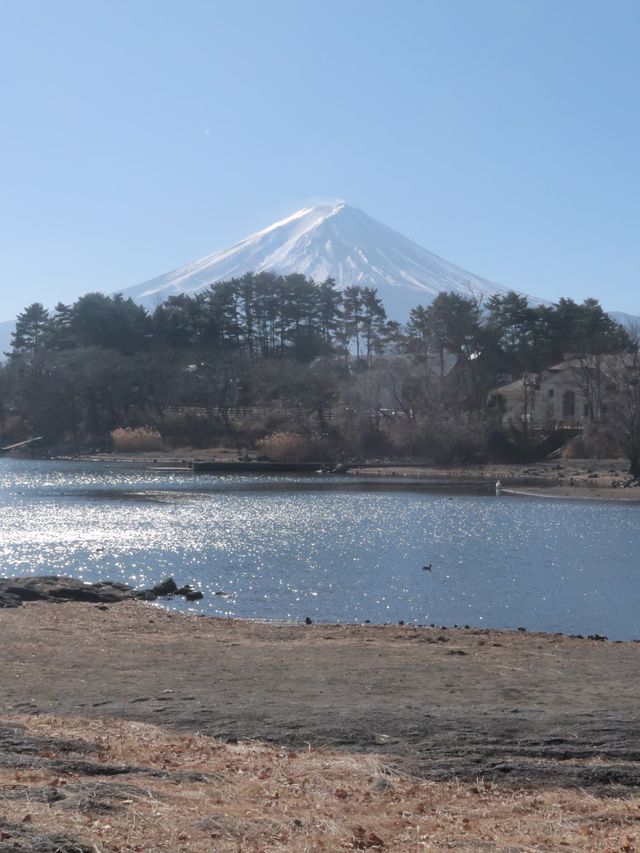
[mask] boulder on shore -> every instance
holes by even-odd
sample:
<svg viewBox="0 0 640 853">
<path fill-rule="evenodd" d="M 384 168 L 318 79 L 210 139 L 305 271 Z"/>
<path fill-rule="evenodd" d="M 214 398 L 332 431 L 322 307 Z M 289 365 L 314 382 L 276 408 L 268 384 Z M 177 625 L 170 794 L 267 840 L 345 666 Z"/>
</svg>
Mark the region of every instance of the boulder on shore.
<svg viewBox="0 0 640 853">
<path fill-rule="evenodd" d="M 169 595 L 182 594 L 189 600 L 195 600 L 203 595 L 187 586 L 179 589 L 172 577 L 147 590 L 137 590 L 123 583 L 107 581 L 88 583 L 65 576 L 47 575 L 49 576 L 30 576 L 4 579 L 0 579 L 0 608 L 8 608 L 21 606 L 23 602 L 43 601 L 52 602 L 88 602 L 106 604 L 132 599 L 152 600 Z"/>
</svg>

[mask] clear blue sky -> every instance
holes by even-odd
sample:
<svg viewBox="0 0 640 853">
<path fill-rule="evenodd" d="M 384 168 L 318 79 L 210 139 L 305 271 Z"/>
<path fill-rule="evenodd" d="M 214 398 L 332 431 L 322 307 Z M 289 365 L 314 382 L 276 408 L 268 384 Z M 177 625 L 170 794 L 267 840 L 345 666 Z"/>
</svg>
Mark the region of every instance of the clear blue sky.
<svg viewBox="0 0 640 853">
<path fill-rule="evenodd" d="M 311 202 L 339 196 L 441 256 L 499 283 L 549 299 L 595 296 L 608 308 L 640 313 L 640 2 L 629 0 L 301 0 L 0 0 L 0 320 L 9 318 L 31 301 L 71 301 L 88 290 L 117 291 L 223 247 Z"/>
</svg>

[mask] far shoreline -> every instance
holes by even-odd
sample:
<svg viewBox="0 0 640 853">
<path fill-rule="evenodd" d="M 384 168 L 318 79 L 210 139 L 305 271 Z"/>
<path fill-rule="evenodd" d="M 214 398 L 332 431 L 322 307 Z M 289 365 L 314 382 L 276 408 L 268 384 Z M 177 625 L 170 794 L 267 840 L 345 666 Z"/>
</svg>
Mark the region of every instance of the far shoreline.
<svg viewBox="0 0 640 853">
<path fill-rule="evenodd" d="M 438 466 L 403 460 L 395 462 L 379 460 L 355 463 L 344 476 L 387 478 L 401 478 L 409 480 L 431 481 L 441 486 L 476 487 L 482 485 L 493 491 L 497 482 L 501 483 L 503 494 L 518 497 L 540 497 L 567 500 L 600 500 L 630 503 L 640 502 L 640 487 L 625 488 L 612 485 L 629 479 L 627 463 L 625 459 L 561 459 L 532 463 L 497 463 Z M 185 473 L 190 471 L 190 461 L 232 461 L 238 457 L 236 450 L 225 448 L 202 449 L 180 448 L 169 451 L 84 453 L 75 455 L 52 455 L 51 460 L 126 465 Z"/>
</svg>

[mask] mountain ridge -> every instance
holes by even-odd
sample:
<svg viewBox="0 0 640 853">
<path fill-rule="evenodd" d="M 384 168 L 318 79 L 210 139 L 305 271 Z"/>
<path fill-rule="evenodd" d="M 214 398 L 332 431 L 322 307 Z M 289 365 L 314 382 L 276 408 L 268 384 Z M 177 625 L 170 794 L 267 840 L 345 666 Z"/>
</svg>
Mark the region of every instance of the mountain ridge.
<svg viewBox="0 0 640 853">
<path fill-rule="evenodd" d="M 377 288 L 388 313 L 394 319 L 406 321 L 411 308 L 418 304 L 428 304 L 441 292 L 453 291 L 464 295 L 485 298 L 495 293 L 506 293 L 510 289 L 494 283 L 432 253 L 392 229 L 342 201 L 302 209 L 228 247 L 123 291 L 123 295 L 150 308 L 169 296 L 181 293 L 195 293 L 213 283 L 249 272 L 271 271 L 282 274 L 301 273 L 318 281 L 332 277 L 340 288 L 358 284 Z M 543 300 L 528 295 L 533 304 L 542 304 Z"/>
</svg>

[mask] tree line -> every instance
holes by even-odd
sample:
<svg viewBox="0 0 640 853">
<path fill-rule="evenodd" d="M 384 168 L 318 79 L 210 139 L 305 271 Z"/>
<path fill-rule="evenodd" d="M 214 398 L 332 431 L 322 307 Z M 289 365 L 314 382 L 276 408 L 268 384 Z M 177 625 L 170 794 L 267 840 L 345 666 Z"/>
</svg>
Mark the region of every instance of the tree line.
<svg viewBox="0 0 640 853">
<path fill-rule="evenodd" d="M 485 407 L 489 390 L 527 371 L 539 371 L 562 359 L 565 353 L 614 353 L 633 346 L 628 333 L 591 298 L 580 304 L 564 298 L 555 305 L 534 305 L 514 291 L 492 296 L 485 303 L 453 293 L 442 293 L 428 306 L 415 306 L 405 326 L 389 319 L 376 289 L 358 285 L 339 290 L 332 278 L 319 283 L 298 274 L 251 273 L 212 285 L 199 293 L 175 295 L 150 311 L 123 297 L 89 292 L 71 305 L 59 304 L 51 311 L 36 302 L 19 314 L 7 361 L 0 369 L 0 428 L 10 439 L 35 432 L 55 442 L 107 444 L 110 431 L 119 426 L 158 423 L 169 442 L 203 444 L 243 432 L 246 442 L 282 425 L 271 412 L 277 411 L 297 429 L 314 429 L 361 453 L 401 451 L 410 455 L 442 441 L 442 433 L 459 435 L 465 423 L 468 435 L 497 429 Z M 237 420 L 248 408 L 261 412 L 251 424 Z M 389 409 L 397 414 L 392 424 L 385 415 Z"/>
<path fill-rule="evenodd" d="M 70 306 L 59 303 L 51 314 L 41 303 L 33 303 L 18 317 L 10 359 L 30 357 L 40 350 L 67 350 L 85 346 L 98 346 L 129 354 L 147 350 L 153 346 L 162 346 L 179 351 L 192 350 L 242 353 L 251 361 L 287 356 L 304 362 L 330 352 L 354 350 L 356 357 L 370 358 L 381 351 L 398 326 L 389 320 L 375 288 L 354 286 L 339 292 L 332 278 L 318 284 L 298 273 L 284 276 L 264 272 L 217 283 L 198 293 L 171 296 L 150 313 L 130 299 L 90 292 Z"/>
</svg>

